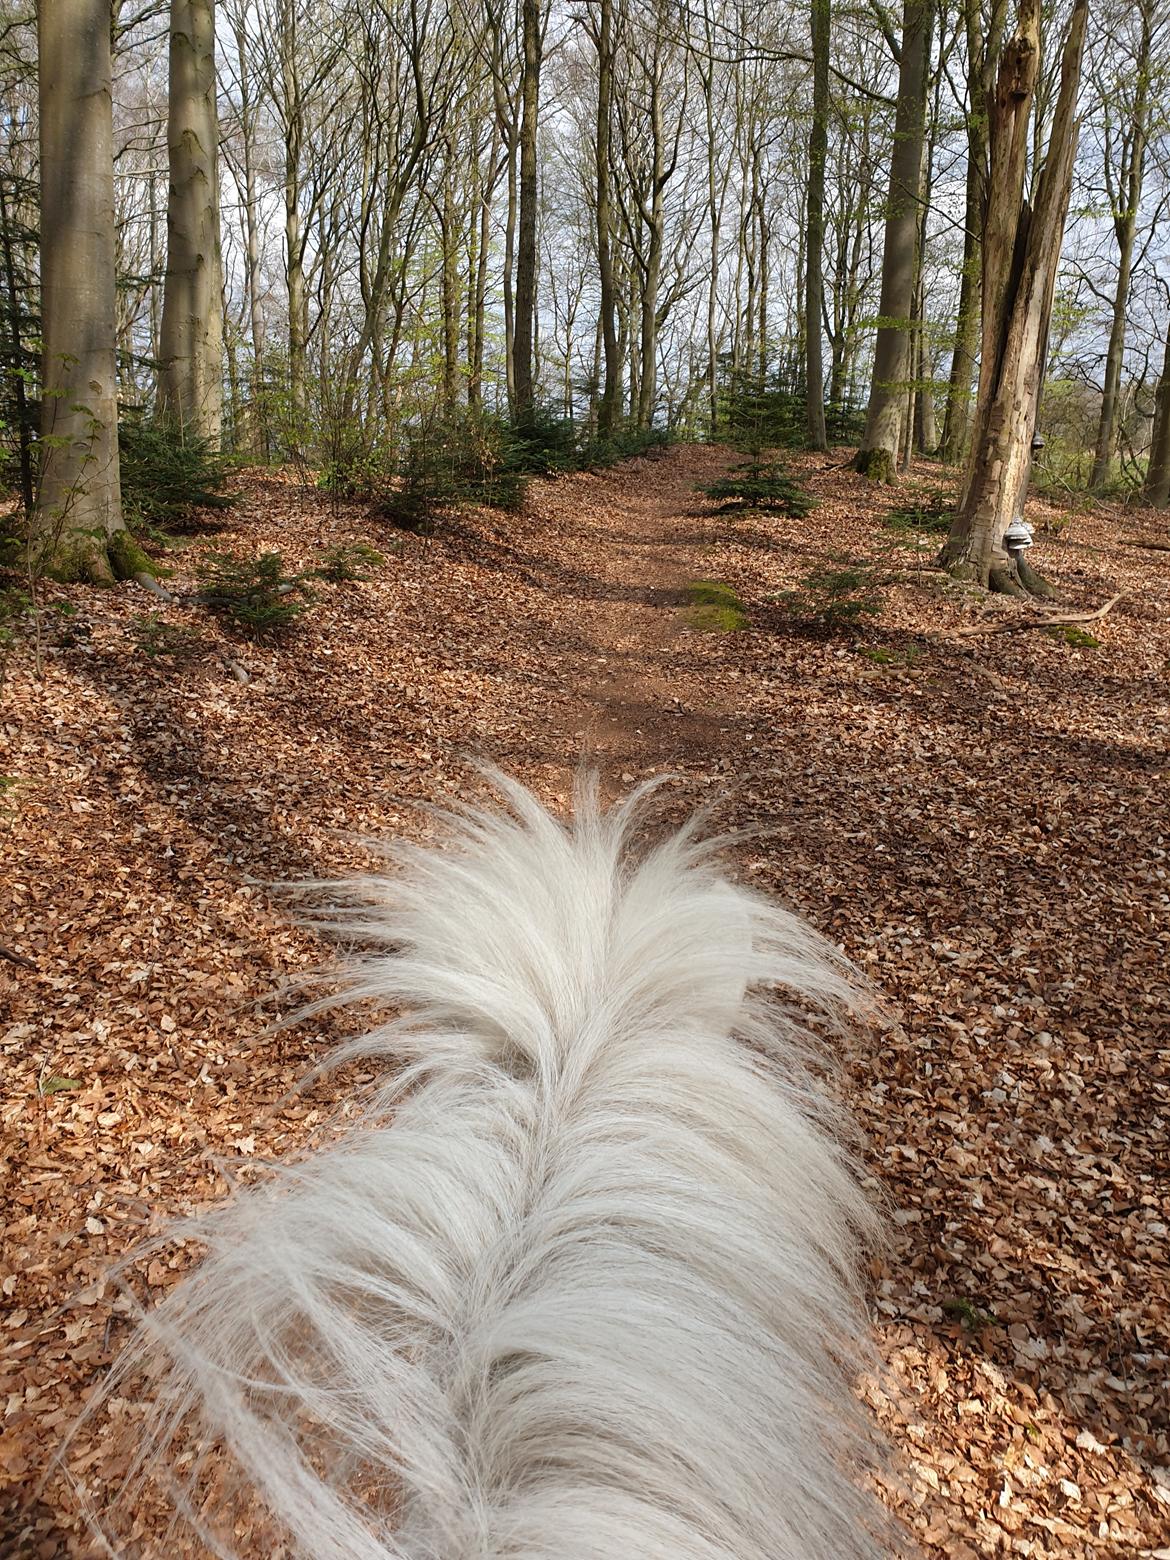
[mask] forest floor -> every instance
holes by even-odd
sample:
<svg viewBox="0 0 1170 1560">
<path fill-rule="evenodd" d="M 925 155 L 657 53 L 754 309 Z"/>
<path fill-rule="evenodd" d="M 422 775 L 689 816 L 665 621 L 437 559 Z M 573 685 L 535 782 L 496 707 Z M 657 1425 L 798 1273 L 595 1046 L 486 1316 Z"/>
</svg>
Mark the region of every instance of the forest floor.
<svg viewBox="0 0 1170 1560">
<path fill-rule="evenodd" d="M 364 538 L 388 556 L 367 581 L 318 586 L 315 606 L 280 644 L 249 643 L 196 606 L 164 606 L 137 588 L 59 590 L 43 621 L 40 676 L 27 638 L 12 650 L 0 699 L 0 944 L 0 988 L 3 1390 L 0 1401 L 0 1554 L 14 1558 L 94 1555 L 80 1511 L 125 1471 L 124 1398 L 68 1446 L 69 1481 L 49 1460 L 127 1330 L 126 1304 L 103 1272 L 151 1229 L 224 1193 L 223 1163 L 288 1154 L 327 1127 L 365 1075 L 335 1075 L 288 1094 L 358 1017 L 331 1016 L 269 1034 L 270 1021 L 296 1004 L 295 981 L 329 957 L 270 883 L 342 873 L 362 860 L 359 835 L 417 835 L 432 827 L 423 805 L 464 796 L 481 784 L 466 758 L 490 758 L 558 804 L 583 757 L 601 765 L 612 791 L 668 771 L 670 812 L 715 800 L 720 823 L 761 827 L 739 867 L 841 944 L 877 986 L 884 1017 L 850 1049 L 845 1080 L 890 1211 L 892 1243 L 873 1273 L 873 1306 L 887 1376 L 870 1394 L 896 1446 L 886 1497 L 926 1556 L 1170 1556 L 1170 991 L 1168 712 L 1170 553 L 1133 544 L 1166 539 L 1154 515 L 1117 509 L 1077 516 L 1058 538 L 1059 512 L 1038 504 L 1042 566 L 1078 608 L 1126 593 L 1084 644 L 1047 632 L 963 635 L 960 630 L 1020 607 L 946 584 L 929 566 L 935 544 L 883 526 L 885 512 L 948 478 L 924 464 L 897 493 L 873 491 L 835 456 L 793 458 L 819 506 L 807 519 L 720 516 L 694 489 L 727 465 L 724 451 L 684 446 L 610 471 L 534 483 L 521 516 L 466 510 L 428 539 L 401 538 L 361 511 L 272 476 L 247 476 L 223 530 L 167 554 L 181 586 L 197 552 L 279 549 L 300 568 L 341 539 Z M 881 611 L 844 638 L 798 633 L 785 594 L 841 556 L 861 561 Z M 734 587 L 748 626 L 699 627 L 685 588 L 698 579 Z M 132 1271 L 139 1298 L 158 1297 L 187 1259 L 168 1247 Z M 125 1552 L 180 1556 L 144 1498 Z"/>
</svg>

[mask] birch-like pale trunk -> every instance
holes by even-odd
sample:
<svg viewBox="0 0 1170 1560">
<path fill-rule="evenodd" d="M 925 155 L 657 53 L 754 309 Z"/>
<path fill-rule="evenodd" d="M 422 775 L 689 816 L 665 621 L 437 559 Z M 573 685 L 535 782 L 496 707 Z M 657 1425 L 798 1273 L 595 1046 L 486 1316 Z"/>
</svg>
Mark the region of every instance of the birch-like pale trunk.
<svg viewBox="0 0 1170 1560">
<path fill-rule="evenodd" d="M 165 417 L 186 434 L 219 445 L 223 410 L 223 282 L 219 205 L 214 0 L 171 0 L 168 120 L 169 187 L 167 217 L 167 260 L 160 339 L 160 407 Z"/>
</svg>

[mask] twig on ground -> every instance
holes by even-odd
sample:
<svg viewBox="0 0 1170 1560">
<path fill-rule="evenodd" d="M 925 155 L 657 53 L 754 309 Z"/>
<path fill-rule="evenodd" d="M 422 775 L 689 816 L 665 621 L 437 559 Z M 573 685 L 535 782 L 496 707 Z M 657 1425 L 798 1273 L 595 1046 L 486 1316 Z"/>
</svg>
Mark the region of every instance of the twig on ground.
<svg viewBox="0 0 1170 1560">
<path fill-rule="evenodd" d="M 1077 613 L 1056 612 L 1024 616 L 1008 612 L 983 620 L 978 624 L 966 626 L 953 631 L 953 637 L 966 637 L 996 633 L 1017 632 L 1050 627 L 1072 627 L 1103 619 L 1122 597 L 1124 593 L 1118 593 L 1103 605 L 1092 611 Z"/>
</svg>

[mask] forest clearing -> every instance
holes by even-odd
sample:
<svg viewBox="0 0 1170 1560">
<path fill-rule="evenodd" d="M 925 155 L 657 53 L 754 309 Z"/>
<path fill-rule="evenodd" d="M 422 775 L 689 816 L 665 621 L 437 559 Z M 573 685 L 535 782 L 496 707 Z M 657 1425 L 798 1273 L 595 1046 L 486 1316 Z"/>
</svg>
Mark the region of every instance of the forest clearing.
<svg viewBox="0 0 1170 1560">
<path fill-rule="evenodd" d="M 1087 630 L 970 633 L 1021 607 L 953 583 L 931 565 L 930 537 L 889 525 L 889 514 L 936 491 L 940 468 L 919 463 L 899 490 L 877 489 L 846 467 L 846 451 L 793 455 L 791 467 L 819 505 L 811 519 L 753 513 L 730 520 L 696 490 L 727 468 L 718 446 L 680 446 L 612 468 L 533 482 L 520 516 L 466 507 L 425 537 L 372 531 L 369 514 L 275 472 L 240 476 L 239 503 L 164 555 L 177 594 L 201 551 L 281 552 L 297 571 L 352 539 L 380 549 L 363 579 L 314 583 L 312 604 L 281 640 L 248 639 L 197 604 L 166 605 L 129 582 L 111 590 L 50 586 L 38 646 L 24 638 L 9 657 L 4 694 L 2 933 L 5 1375 L 3 1554 L 19 1558 L 92 1555 L 76 1494 L 58 1468 L 29 1505 L 30 1490 L 129 1326 L 105 1268 L 150 1231 L 222 1194 L 251 1162 L 302 1150 L 369 1081 L 359 1068 L 290 1092 L 361 1015 L 337 1014 L 269 1033 L 268 1024 L 297 1004 L 294 981 L 330 958 L 275 885 L 350 871 L 363 860 L 362 839 L 427 833 L 426 805 L 464 796 L 480 785 L 468 759 L 496 762 L 560 805 L 581 762 L 599 766 L 611 791 L 666 773 L 671 817 L 713 801 L 719 825 L 754 832 L 737 847 L 739 870 L 836 941 L 874 983 L 881 1011 L 849 1048 L 839 1086 L 861 1122 L 865 1162 L 890 1213 L 891 1243 L 870 1274 L 884 1380 L 866 1389 L 896 1450 L 885 1498 L 927 1556 L 1152 1556 L 1170 1543 L 1167 1177 L 1166 691 L 1170 568 L 1154 513 L 1102 506 L 1059 531 L 1055 508 L 1037 508 L 1046 570 L 1078 609 L 1118 602 Z M 847 556 L 877 608 L 844 635 L 800 626 L 791 594 Z M 138 1405 L 118 1399 L 67 1451 L 69 1473 L 92 1495 L 117 1482 Z M 174 1283 L 187 1258 L 170 1247 L 132 1271 L 134 1292 L 151 1302 Z M 151 1547 L 153 1507 L 143 1502 L 136 1541 Z"/>
</svg>

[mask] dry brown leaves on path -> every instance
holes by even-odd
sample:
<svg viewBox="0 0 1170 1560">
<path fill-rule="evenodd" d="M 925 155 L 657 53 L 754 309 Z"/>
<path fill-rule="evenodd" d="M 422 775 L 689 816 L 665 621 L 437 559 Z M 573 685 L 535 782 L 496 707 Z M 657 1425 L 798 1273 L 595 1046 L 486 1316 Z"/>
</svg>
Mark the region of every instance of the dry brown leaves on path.
<svg viewBox="0 0 1170 1560">
<path fill-rule="evenodd" d="M 723 823 L 759 827 L 741 868 L 803 913 L 858 960 L 885 999 L 884 1023 L 847 1059 L 851 1098 L 892 1213 L 893 1245 L 873 1279 L 886 1380 L 871 1394 L 901 1459 L 886 1495 L 928 1556 L 1112 1557 L 1170 1552 L 1170 1363 L 1168 1359 L 1167 706 L 1169 566 L 1153 543 L 1154 516 L 1088 517 L 1038 553 L 1072 608 L 1090 610 L 1122 591 L 1090 646 L 1045 633 L 955 636 L 985 613 L 1020 610 L 947 585 L 880 519 L 903 495 L 876 494 L 835 460 L 800 458 L 800 474 L 820 503 L 809 519 L 717 516 L 693 488 L 723 466 L 720 451 L 684 448 L 606 473 L 536 484 L 521 517 L 466 512 L 429 540 L 407 540 L 369 581 L 321 587 L 315 608 L 283 646 L 249 644 L 192 606 L 161 606 L 136 589 L 61 592 L 39 680 L 27 645 L 16 649 L 2 696 L 0 942 L 26 964 L 1 959 L 4 1416 L 0 1452 L 0 1553 L 49 1559 L 90 1553 L 79 1498 L 115 1482 L 126 1456 L 114 1423 L 86 1427 L 37 1494 L 56 1447 L 126 1332 L 125 1302 L 102 1274 L 147 1232 L 221 1194 L 250 1159 L 291 1153 L 345 1110 L 361 1073 L 289 1092 L 359 1014 L 268 1032 L 304 974 L 329 957 L 269 884 L 344 871 L 361 859 L 360 835 L 418 834 L 430 826 L 419 805 L 467 793 L 469 753 L 511 768 L 549 800 L 563 799 L 581 756 L 598 757 L 612 789 L 670 770 L 674 811 L 716 797 Z M 385 544 L 365 515 L 273 478 L 250 478 L 217 549 L 282 551 L 298 567 L 348 536 Z M 788 593 L 841 557 L 863 561 L 884 606 L 854 638 L 810 638 L 795 631 Z M 702 633 L 689 625 L 682 587 L 698 578 L 733 585 L 746 608 L 746 630 Z M 144 1500 L 126 1552 L 158 1557 L 184 1552 Z M 174 1281 L 185 1253 L 168 1248 L 131 1273 L 144 1301 Z M 150 615 L 196 632 L 181 655 L 148 655 Z"/>
</svg>

